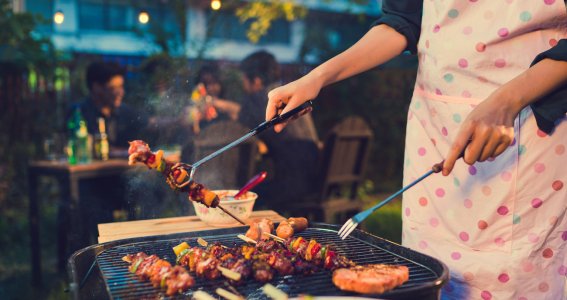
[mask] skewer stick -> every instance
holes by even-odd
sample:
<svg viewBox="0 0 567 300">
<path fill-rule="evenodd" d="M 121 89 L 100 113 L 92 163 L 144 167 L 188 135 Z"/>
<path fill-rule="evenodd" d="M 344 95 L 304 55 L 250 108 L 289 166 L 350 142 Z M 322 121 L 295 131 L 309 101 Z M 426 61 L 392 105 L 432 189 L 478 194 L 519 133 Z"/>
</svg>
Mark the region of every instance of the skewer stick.
<svg viewBox="0 0 567 300">
<path fill-rule="evenodd" d="M 246 298 L 241 294 L 240 294 L 238 290 L 231 285 L 226 281 L 223 282 L 223 283 L 225 287 L 233 293 L 237 295 L 242 298 Z"/>
<path fill-rule="evenodd" d="M 217 266 L 217 268 L 222 274 L 224 276 L 235 281 L 239 281 L 241 278 L 241 274 L 230 269 L 219 266 Z"/>
<path fill-rule="evenodd" d="M 222 297 L 229 300 L 244 300 L 244 298 L 238 295 L 232 293 L 222 288 L 217 288 L 216 291 L 217 294 Z"/>
<path fill-rule="evenodd" d="M 243 225 L 248 225 L 245 222 L 240 219 L 230 212 L 224 208 L 223 208 L 220 204 L 216 206 L 221 209 L 224 212 Z"/>
<path fill-rule="evenodd" d="M 277 241 L 281 242 L 285 242 L 285 239 L 282 238 L 267 232 L 262 232 L 263 235 L 266 235 L 272 238 Z"/>
<path fill-rule="evenodd" d="M 208 246 L 208 242 L 207 241 L 200 237 L 197 238 L 197 243 L 203 247 L 207 247 Z M 221 244 L 220 246 L 224 248 L 229 248 L 226 246 Z"/>
<path fill-rule="evenodd" d="M 268 283 L 262 287 L 263 292 L 269 297 L 275 300 L 285 300 L 289 299 L 287 294 L 276 287 Z"/>
<path fill-rule="evenodd" d="M 243 240 L 248 243 L 254 244 L 258 244 L 256 243 L 258 242 L 242 234 L 238 234 L 240 235 L 237 235 L 237 237 Z"/>
<path fill-rule="evenodd" d="M 192 298 L 198 300 L 217 300 L 209 294 L 203 291 L 199 290 L 193 293 Z"/>
</svg>

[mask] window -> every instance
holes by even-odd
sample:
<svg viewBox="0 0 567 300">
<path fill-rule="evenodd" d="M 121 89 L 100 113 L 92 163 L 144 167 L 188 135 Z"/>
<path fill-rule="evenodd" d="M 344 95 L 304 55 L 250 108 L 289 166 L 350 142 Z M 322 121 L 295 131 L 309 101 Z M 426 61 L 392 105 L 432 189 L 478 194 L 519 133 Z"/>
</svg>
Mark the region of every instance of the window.
<svg viewBox="0 0 567 300">
<path fill-rule="evenodd" d="M 131 5 L 130 1 L 110 0 L 81 0 L 79 3 L 79 25 L 82 30 L 101 30 L 124 31 L 131 30 L 134 24 L 134 9 Z"/>
<path fill-rule="evenodd" d="M 236 41 L 249 42 L 246 33 L 251 23 L 250 19 L 242 24 L 233 11 L 208 11 L 208 26 L 211 26 L 211 37 L 215 38 L 232 40 Z M 261 44 L 277 43 L 284 44 L 289 44 L 291 33 L 290 23 L 285 20 L 280 19 L 273 22 L 266 35 L 262 36 L 259 42 Z"/>
</svg>

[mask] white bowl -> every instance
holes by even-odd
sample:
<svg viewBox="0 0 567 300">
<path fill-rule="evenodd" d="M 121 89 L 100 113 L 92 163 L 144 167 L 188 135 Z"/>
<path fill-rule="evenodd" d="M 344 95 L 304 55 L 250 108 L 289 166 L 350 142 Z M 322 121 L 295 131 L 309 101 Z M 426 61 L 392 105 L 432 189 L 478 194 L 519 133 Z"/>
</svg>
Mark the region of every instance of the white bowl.
<svg viewBox="0 0 567 300">
<path fill-rule="evenodd" d="M 213 192 L 219 196 L 220 200 L 220 205 L 225 209 L 233 214 L 241 220 L 246 221 L 250 216 L 252 212 L 254 204 L 258 196 L 256 193 L 248 191 L 238 199 L 234 199 L 234 196 L 239 190 L 214 190 Z M 219 208 L 211 208 L 196 202 L 192 201 L 196 214 L 202 221 L 212 226 L 219 227 L 224 227 L 238 225 L 241 224 L 224 212 Z"/>
</svg>

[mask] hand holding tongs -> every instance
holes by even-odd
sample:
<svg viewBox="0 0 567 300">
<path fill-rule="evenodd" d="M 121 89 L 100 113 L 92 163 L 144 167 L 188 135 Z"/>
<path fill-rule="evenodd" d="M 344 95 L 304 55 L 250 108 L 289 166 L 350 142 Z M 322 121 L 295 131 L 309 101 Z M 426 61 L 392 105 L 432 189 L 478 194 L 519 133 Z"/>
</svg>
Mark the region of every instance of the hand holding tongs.
<svg viewBox="0 0 567 300">
<path fill-rule="evenodd" d="M 189 179 L 190 181 L 193 180 L 194 174 L 197 168 L 204 163 L 212 159 L 226 151 L 238 145 L 249 138 L 258 134 L 269 128 L 273 127 L 275 125 L 286 121 L 295 116 L 304 110 L 312 106 L 312 101 L 308 101 L 286 113 L 281 115 L 277 115 L 270 120 L 266 121 L 262 123 L 245 135 L 232 142 L 218 150 L 212 153 L 191 165 L 191 169 Z"/>
</svg>

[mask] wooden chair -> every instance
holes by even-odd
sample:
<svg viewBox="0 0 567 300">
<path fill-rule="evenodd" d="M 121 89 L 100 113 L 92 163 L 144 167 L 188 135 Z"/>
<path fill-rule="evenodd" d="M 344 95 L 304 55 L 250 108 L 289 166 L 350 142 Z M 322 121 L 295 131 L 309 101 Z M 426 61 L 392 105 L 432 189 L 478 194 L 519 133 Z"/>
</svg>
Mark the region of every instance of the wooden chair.
<svg viewBox="0 0 567 300">
<path fill-rule="evenodd" d="M 195 177 L 198 182 L 206 183 L 207 187 L 214 189 L 237 189 L 244 185 L 254 174 L 256 158 L 258 154 L 257 138 L 253 137 L 236 147 L 201 165 L 195 173 Z M 195 162 L 209 154 L 219 149 L 240 137 L 249 132 L 249 129 L 237 122 L 233 121 L 221 121 L 204 128 L 195 138 L 193 142 L 193 158 L 190 162 Z"/>
<path fill-rule="evenodd" d="M 360 211 L 363 207 L 363 203 L 357 197 L 357 190 L 362 181 L 371 143 L 373 139 L 373 132 L 364 120 L 359 117 L 353 116 L 345 119 L 335 126 L 329 133 L 324 141 L 318 179 L 319 192 L 303 201 L 296 202 L 288 211 L 292 214 L 306 216 L 315 221 L 323 221 L 327 223 L 336 223 L 347 219 L 353 213 Z"/>
</svg>

